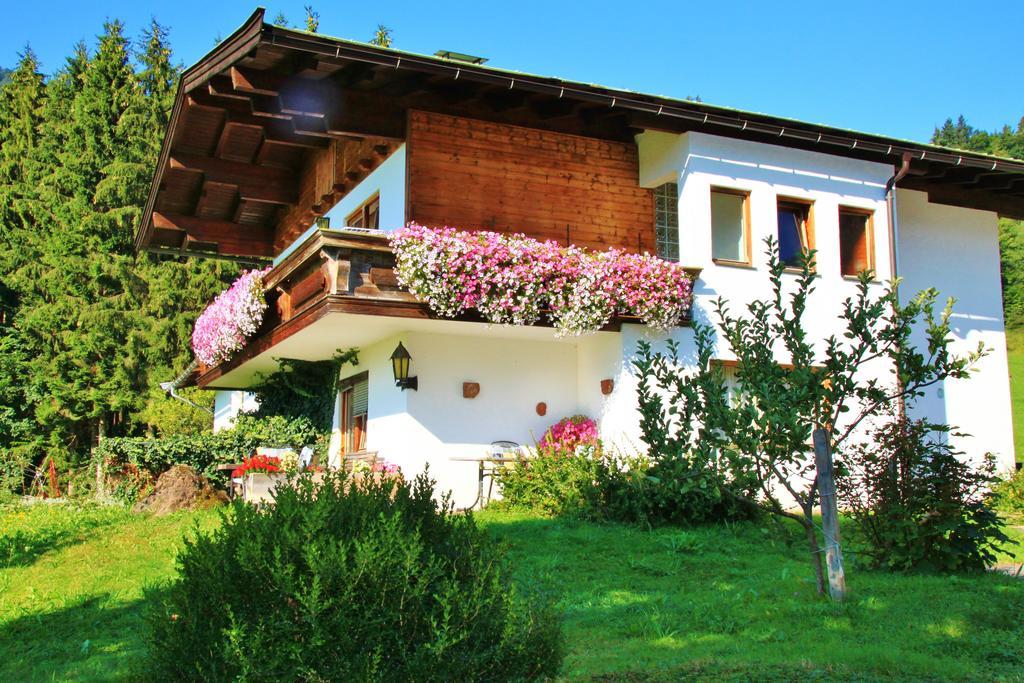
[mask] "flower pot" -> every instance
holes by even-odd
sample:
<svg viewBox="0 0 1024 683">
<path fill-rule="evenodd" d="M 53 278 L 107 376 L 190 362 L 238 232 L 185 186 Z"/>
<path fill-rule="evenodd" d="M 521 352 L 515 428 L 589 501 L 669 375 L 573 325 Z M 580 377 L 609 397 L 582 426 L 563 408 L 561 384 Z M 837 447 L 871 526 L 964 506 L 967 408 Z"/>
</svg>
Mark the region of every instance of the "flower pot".
<svg viewBox="0 0 1024 683">
<path fill-rule="evenodd" d="M 246 474 L 243 480 L 243 500 L 251 504 L 272 503 L 274 491 L 278 485 L 286 480 L 286 475 L 279 473 L 251 472 Z"/>
</svg>

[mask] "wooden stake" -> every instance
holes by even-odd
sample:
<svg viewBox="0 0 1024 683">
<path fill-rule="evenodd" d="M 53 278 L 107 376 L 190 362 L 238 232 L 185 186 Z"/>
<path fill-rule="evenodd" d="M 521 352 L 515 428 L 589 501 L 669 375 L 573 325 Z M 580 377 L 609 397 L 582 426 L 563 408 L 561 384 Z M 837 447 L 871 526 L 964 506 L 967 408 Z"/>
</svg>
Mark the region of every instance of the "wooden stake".
<svg viewBox="0 0 1024 683">
<path fill-rule="evenodd" d="M 822 526 L 824 533 L 826 566 L 831 598 L 836 601 L 844 601 L 846 590 L 845 578 L 840 541 L 840 533 L 833 464 L 828 432 L 822 428 L 816 428 L 813 435 L 819 495 L 821 503 Z"/>
</svg>

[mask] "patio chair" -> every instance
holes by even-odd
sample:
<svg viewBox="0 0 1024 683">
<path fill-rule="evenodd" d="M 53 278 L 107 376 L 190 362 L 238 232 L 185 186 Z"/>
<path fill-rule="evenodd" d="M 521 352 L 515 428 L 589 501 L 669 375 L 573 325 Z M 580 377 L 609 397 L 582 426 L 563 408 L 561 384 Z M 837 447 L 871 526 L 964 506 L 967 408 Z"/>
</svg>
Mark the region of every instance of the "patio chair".
<svg viewBox="0 0 1024 683">
<path fill-rule="evenodd" d="M 488 454 L 491 457 L 520 457 L 522 454 L 522 446 L 516 442 L 507 440 L 499 440 L 491 442 Z M 486 501 L 489 502 L 492 496 L 494 479 L 499 468 L 504 466 L 505 463 L 497 462 L 491 462 L 482 475 L 489 478 L 488 487 L 488 491 Z"/>
</svg>

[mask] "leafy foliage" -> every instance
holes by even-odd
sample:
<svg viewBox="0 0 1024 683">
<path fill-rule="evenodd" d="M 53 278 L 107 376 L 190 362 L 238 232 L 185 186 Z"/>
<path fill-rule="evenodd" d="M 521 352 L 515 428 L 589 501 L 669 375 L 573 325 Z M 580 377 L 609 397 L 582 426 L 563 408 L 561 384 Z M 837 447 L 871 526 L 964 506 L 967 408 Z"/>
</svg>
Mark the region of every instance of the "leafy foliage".
<svg viewBox="0 0 1024 683">
<path fill-rule="evenodd" d="M 306 446 L 316 444 L 323 448 L 322 431 L 307 418 L 288 418 L 281 416 L 260 418 L 250 415 L 239 415 L 232 428 L 214 434 L 180 435 L 154 439 L 135 437 L 113 437 L 105 439 L 94 451 L 93 458 L 101 464 L 110 479 L 116 482 L 129 480 L 128 484 L 137 490 L 141 482 L 154 478 L 176 464 L 188 465 L 197 472 L 215 481 L 223 479 L 223 474 L 216 469 L 217 465 L 240 462 L 254 452 L 257 447 L 290 448 L 298 450 Z"/>
<path fill-rule="evenodd" d="M 1019 469 L 994 483 L 992 487 L 992 504 L 998 510 L 1011 513 L 1024 513 L 1024 469 Z"/>
<path fill-rule="evenodd" d="M 259 417 L 281 416 L 298 419 L 308 419 L 317 429 L 326 434 L 332 427 L 334 406 L 341 370 L 346 364 L 358 364 L 358 349 L 352 348 L 338 353 L 332 359 L 324 361 L 305 361 L 294 359 L 278 359 L 278 370 L 262 379 L 254 391 L 260 405 L 255 415 Z"/>
<path fill-rule="evenodd" d="M 306 475 L 277 493 L 275 506 L 258 509 L 237 502 L 219 529 L 188 541 L 178 560 L 180 577 L 153 598 L 158 603 L 151 614 L 151 674 L 165 680 L 357 680 L 486 681 L 535 680 L 556 675 L 562 659 L 563 637 L 551 603 L 513 583 L 500 549 L 467 515 L 454 515 L 449 500 L 438 502 L 424 474 L 409 484 L 389 478 L 370 478 L 355 486 L 343 471 L 325 475 L 321 485 Z"/>
<path fill-rule="evenodd" d="M 736 358 L 733 387 L 727 387 L 722 371 L 711 362 L 715 337 L 710 327 L 695 323 L 696 370 L 684 370 L 672 345 L 667 354 L 652 354 L 641 345 L 639 372 L 643 438 L 653 453 L 694 452 L 701 470 L 712 472 L 727 496 L 800 523 L 804 530 L 819 592 L 826 592 L 814 514 L 819 489 L 811 438 L 815 429 L 822 429 L 832 453 L 839 453 L 865 421 L 883 414 L 891 404 L 920 397 L 928 387 L 947 378 L 966 379 L 972 364 L 986 352 L 982 347 L 960 356 L 949 351 L 952 299 L 939 314 L 935 313 L 936 291 L 925 290 L 901 305 L 897 282 L 891 283 L 878 295 L 871 294 L 869 273 L 862 273 L 855 295 L 845 301 L 838 315 L 841 333 L 822 340 L 810 339 L 803 321 L 815 283 L 813 252 L 802 254 L 800 270 L 792 282 L 783 282 L 786 265 L 780 262 L 774 240 L 766 240 L 769 269 L 770 297 L 752 300 L 738 316 L 721 297 L 715 304 L 715 318 L 721 337 Z M 799 507 L 800 513 L 792 512 L 779 494 L 785 492 Z M 918 349 L 910 339 L 915 332 L 924 336 L 924 349 Z"/>
<path fill-rule="evenodd" d="M 515 509 L 532 510 L 546 515 L 591 518 L 600 517 L 600 492 L 597 485 L 601 472 L 607 465 L 598 447 L 591 446 L 575 450 L 565 450 L 557 447 L 539 446 L 530 458 L 507 464 L 496 472 L 496 479 L 502 492 L 503 506 Z"/>
<path fill-rule="evenodd" d="M 667 523 L 692 524 L 749 517 L 754 507 L 727 497 L 719 479 L 721 472 L 709 466 L 709 462 L 688 449 L 653 448 L 648 455 L 627 456 L 605 449 L 588 427 L 593 422 L 582 416 L 574 416 L 560 421 L 548 431 L 530 456 L 500 469 L 496 475 L 503 497 L 502 506 L 533 511 L 548 515 L 643 524 L 649 526 Z M 643 347 L 639 355 L 638 368 L 660 364 L 651 356 L 649 347 Z M 640 404 L 642 410 L 658 400 L 647 384 L 642 390 Z"/>
<path fill-rule="evenodd" d="M 874 565 L 896 570 L 981 571 L 995 562 L 997 550 L 1009 540 L 1003 531 L 1003 522 L 990 506 L 984 495 L 995 481 L 993 460 L 990 455 L 976 468 L 945 441 L 950 431 L 948 427 L 897 415 L 882 422 L 870 435 L 869 440 L 849 448 L 843 456 L 838 492 L 844 507 L 851 511 L 865 547 L 862 551 Z"/>
</svg>

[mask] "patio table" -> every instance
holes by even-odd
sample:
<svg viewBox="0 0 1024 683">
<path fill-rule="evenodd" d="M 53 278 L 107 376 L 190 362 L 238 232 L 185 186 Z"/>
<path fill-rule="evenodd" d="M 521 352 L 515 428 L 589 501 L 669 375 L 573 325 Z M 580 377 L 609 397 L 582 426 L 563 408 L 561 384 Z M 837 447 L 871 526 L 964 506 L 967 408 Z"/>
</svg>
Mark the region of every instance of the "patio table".
<svg viewBox="0 0 1024 683">
<path fill-rule="evenodd" d="M 474 462 L 478 463 L 478 490 L 476 499 L 472 505 L 461 509 L 467 511 L 483 505 L 484 501 L 484 482 L 486 477 L 489 476 L 493 479 L 494 473 L 494 466 L 509 463 L 514 463 L 522 459 L 522 456 L 510 455 L 483 455 L 479 456 L 454 456 L 449 458 L 450 461 L 465 462 Z M 490 470 L 486 469 L 487 464 L 493 465 Z"/>
</svg>

